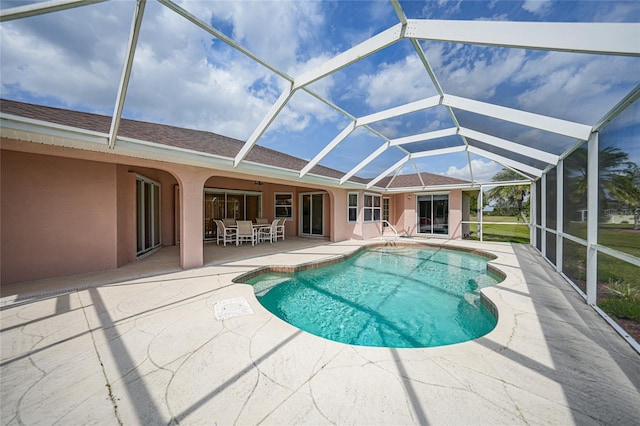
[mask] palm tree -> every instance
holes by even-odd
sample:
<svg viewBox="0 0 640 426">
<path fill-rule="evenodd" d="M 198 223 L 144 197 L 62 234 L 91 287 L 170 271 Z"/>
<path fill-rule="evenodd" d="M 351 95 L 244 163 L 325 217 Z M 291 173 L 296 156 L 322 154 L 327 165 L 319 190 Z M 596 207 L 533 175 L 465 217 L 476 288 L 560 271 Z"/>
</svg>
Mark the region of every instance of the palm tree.
<svg viewBox="0 0 640 426">
<path fill-rule="evenodd" d="M 640 229 L 640 167 L 630 162 L 630 165 L 621 173 L 614 176 L 612 182 L 611 194 L 620 202 L 624 205 L 631 207 L 634 213 L 634 230 Z"/>
<path fill-rule="evenodd" d="M 485 197 L 488 201 L 492 201 L 499 205 L 510 207 L 517 206 L 518 214 L 521 215 L 523 211 L 523 201 L 528 198 L 530 191 L 530 185 L 509 185 L 507 186 L 498 186 L 486 192 Z M 492 181 L 499 182 L 521 180 L 522 176 L 513 170 L 504 168 L 495 175 L 493 176 Z"/>
</svg>

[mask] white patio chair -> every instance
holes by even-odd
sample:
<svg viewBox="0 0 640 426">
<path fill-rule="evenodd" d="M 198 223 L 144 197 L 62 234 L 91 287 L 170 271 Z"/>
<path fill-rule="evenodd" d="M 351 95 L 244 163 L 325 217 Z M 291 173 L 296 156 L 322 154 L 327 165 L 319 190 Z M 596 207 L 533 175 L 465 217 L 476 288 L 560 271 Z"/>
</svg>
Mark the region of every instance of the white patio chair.
<svg viewBox="0 0 640 426">
<path fill-rule="evenodd" d="M 227 227 L 232 226 L 236 226 L 236 219 L 234 218 L 224 218 L 222 220 Z"/>
<path fill-rule="evenodd" d="M 219 241 L 223 240 L 223 244 L 226 248 L 226 242 L 233 243 L 236 239 L 236 229 L 231 228 L 227 228 L 224 223 L 220 220 L 214 220 L 217 229 L 216 234 L 216 239 L 217 245 L 219 245 Z"/>
<path fill-rule="evenodd" d="M 279 219 L 275 219 L 270 226 L 261 227 L 258 231 L 258 240 L 261 242 L 268 240 L 271 244 L 276 238 L 277 232 L 277 227 L 279 223 Z"/>
<path fill-rule="evenodd" d="M 251 221 L 237 221 L 236 245 L 238 245 L 242 242 L 247 241 L 251 241 L 253 247 L 257 240 L 257 231 L 255 230 Z"/>
<path fill-rule="evenodd" d="M 284 242 L 285 236 L 285 226 L 286 218 L 283 218 L 279 219 L 279 224 L 277 225 L 276 232 L 275 236 L 273 240 L 277 242 L 277 239 L 281 237 Z"/>
<path fill-rule="evenodd" d="M 263 224 L 265 225 L 269 223 L 268 219 L 264 218 L 256 218 L 256 224 L 260 225 Z"/>
</svg>

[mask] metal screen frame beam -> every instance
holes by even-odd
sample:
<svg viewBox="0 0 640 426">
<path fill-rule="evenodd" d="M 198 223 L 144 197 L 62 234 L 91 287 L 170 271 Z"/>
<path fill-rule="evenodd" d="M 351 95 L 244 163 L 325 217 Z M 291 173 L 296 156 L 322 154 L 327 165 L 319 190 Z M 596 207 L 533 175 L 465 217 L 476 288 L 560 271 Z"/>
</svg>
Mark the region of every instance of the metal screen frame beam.
<svg viewBox="0 0 640 426">
<path fill-rule="evenodd" d="M 384 144 L 379 147 L 372 153 L 363 160 L 357 165 L 348 172 L 341 178 L 339 182 L 341 185 L 363 168 L 384 152 L 390 147 L 389 142 L 385 142 Z"/>
<path fill-rule="evenodd" d="M 449 136 L 457 135 L 458 129 L 454 127 L 440 130 L 413 135 L 395 139 L 389 141 L 391 146 L 400 146 L 408 144 L 417 143 Z"/>
<path fill-rule="evenodd" d="M 417 20 L 409 19 L 407 23 L 405 36 L 410 38 L 459 43 L 539 50 L 630 56 L 640 56 L 640 26 L 636 23 L 602 23 L 598 22 L 582 23 L 556 22 L 530 22 L 443 20 Z"/>
<path fill-rule="evenodd" d="M 587 125 L 533 113 L 523 111 L 465 98 L 445 94 L 443 100 L 443 105 L 494 118 L 518 124 L 585 141 L 588 139 L 592 131 L 592 127 Z"/>
<path fill-rule="evenodd" d="M 366 189 L 369 189 L 382 179 L 387 176 L 392 172 L 396 171 L 402 167 L 410 160 L 410 155 L 407 155 L 373 179 L 366 185 Z"/>
<path fill-rule="evenodd" d="M 543 176 L 543 171 L 534 167 L 527 165 L 511 159 L 509 159 L 497 154 L 491 153 L 482 149 L 470 145 L 467 147 L 467 151 L 494 161 L 500 164 L 506 165 L 520 170 L 534 176 L 539 177 Z"/>
<path fill-rule="evenodd" d="M 314 82 L 328 75 L 362 59 L 402 39 L 402 33 L 403 27 L 401 23 L 396 25 L 370 38 L 326 61 L 320 65 L 302 74 L 295 79 L 293 87 L 296 89 L 301 88 Z"/>
<path fill-rule="evenodd" d="M 381 111 L 357 118 L 357 126 L 362 126 L 387 119 L 404 115 L 440 105 L 441 99 L 440 95 L 433 96 L 409 103 Z"/>
<path fill-rule="evenodd" d="M 139 36 L 141 24 L 143 17 L 146 4 L 146 0 L 137 0 L 132 21 L 129 39 L 122 73 L 116 98 L 114 110 L 110 127 L 108 147 L 113 149 L 115 146 L 119 130 L 122 113 L 127 92 L 134 58 Z"/>
<path fill-rule="evenodd" d="M 479 132 L 466 128 L 461 127 L 459 133 L 464 136 L 496 147 L 502 149 L 523 155 L 543 161 L 550 164 L 557 165 L 559 160 L 559 156 L 551 153 L 533 148 L 507 140 L 499 138 Z"/>
<path fill-rule="evenodd" d="M 352 121 L 328 144 L 311 160 L 307 164 L 300 172 L 299 177 L 302 177 L 310 171 L 314 167 L 339 144 L 354 131 L 356 127 L 354 121 Z"/>
<path fill-rule="evenodd" d="M 107 0 L 53 0 L 51 1 L 37 3 L 0 10 L 0 22 L 3 22 L 45 14 L 84 6 L 99 3 Z"/>
<path fill-rule="evenodd" d="M 291 87 L 288 89 L 283 91 L 270 110 L 265 116 L 238 153 L 234 159 L 234 167 L 237 167 L 240 163 L 247 156 L 249 152 L 257 142 L 287 103 L 295 92 Z"/>
</svg>

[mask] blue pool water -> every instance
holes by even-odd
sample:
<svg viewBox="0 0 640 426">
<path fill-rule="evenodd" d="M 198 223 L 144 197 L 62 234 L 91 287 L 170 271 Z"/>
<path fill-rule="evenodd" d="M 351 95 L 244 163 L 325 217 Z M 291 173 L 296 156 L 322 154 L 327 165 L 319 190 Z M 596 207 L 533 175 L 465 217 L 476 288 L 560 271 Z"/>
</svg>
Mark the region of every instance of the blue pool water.
<svg viewBox="0 0 640 426">
<path fill-rule="evenodd" d="M 355 345 L 403 348 L 430 347 L 452 344 L 475 339 L 489 332 L 495 327 L 496 319 L 480 302 L 479 288 L 495 285 L 498 280 L 487 271 L 487 259 L 470 253 L 436 248 L 401 247 L 382 247 L 366 250 L 340 263 L 290 274 L 280 273 L 266 273 L 246 282 L 252 284 L 259 301 L 269 311 L 298 328 L 319 336 L 336 341 Z"/>
</svg>

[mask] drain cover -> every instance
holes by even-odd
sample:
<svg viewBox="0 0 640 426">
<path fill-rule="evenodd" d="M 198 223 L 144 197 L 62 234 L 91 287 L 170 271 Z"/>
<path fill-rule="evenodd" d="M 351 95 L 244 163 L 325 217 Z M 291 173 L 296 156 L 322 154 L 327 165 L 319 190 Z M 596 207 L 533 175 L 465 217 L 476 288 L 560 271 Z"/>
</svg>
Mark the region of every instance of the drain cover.
<svg viewBox="0 0 640 426">
<path fill-rule="evenodd" d="M 235 317 L 253 314 L 253 312 L 247 301 L 244 297 L 237 297 L 216 302 L 214 305 L 215 316 L 217 320 L 223 320 Z"/>
</svg>

